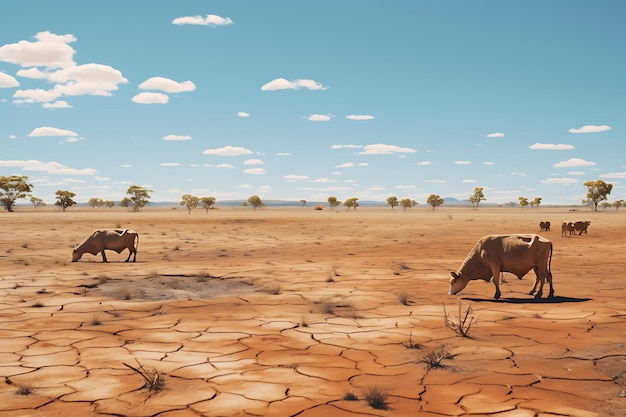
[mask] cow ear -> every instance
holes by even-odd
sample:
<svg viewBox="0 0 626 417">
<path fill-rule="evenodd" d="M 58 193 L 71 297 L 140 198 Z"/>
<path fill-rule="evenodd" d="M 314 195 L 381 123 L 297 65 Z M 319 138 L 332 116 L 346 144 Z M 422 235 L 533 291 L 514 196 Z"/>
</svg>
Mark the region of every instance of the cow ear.
<svg viewBox="0 0 626 417">
<path fill-rule="evenodd" d="M 453 279 L 457 279 L 459 276 L 456 272 L 452 271 L 450 272 Z"/>
</svg>

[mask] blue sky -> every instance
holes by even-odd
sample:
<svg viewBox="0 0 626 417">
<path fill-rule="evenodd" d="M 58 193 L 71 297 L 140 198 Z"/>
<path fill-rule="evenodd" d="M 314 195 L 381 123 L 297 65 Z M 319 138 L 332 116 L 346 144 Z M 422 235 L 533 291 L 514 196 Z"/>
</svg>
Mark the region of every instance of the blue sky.
<svg viewBox="0 0 626 417">
<path fill-rule="evenodd" d="M 626 2 L 619 0 L 440 1 L 324 0 L 312 2 L 296 1 L 37 1 L 3 4 L 0 25 L 0 175 L 28 175 L 36 195 L 52 205 L 57 190 L 73 191 L 79 203 L 94 198 L 120 200 L 132 184 L 153 189 L 152 201 L 179 201 L 182 195 L 214 196 L 218 201 L 249 198 L 325 201 L 330 196 L 385 201 L 388 196 L 413 199 L 424 205 L 429 194 L 466 199 L 476 187 L 483 187 L 488 202 L 499 203 L 542 197 L 542 204 L 579 204 L 586 194 L 585 181 L 602 179 L 615 185 L 608 201 L 626 198 L 626 24 Z"/>
</svg>

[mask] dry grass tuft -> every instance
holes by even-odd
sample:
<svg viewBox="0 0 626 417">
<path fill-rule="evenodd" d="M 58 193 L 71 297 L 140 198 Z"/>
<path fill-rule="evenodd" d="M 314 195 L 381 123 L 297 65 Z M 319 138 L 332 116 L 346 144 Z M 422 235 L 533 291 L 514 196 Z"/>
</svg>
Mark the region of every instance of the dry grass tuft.
<svg viewBox="0 0 626 417">
<path fill-rule="evenodd" d="M 261 290 L 261 291 L 269 294 L 276 295 L 280 294 L 281 290 L 281 285 L 278 283 L 269 283 L 271 284 L 264 285 Z"/>
<path fill-rule="evenodd" d="M 409 294 L 405 292 L 401 292 L 397 294 L 398 299 L 401 304 L 406 306 L 409 305 Z"/>
<path fill-rule="evenodd" d="M 364 388 L 363 393 L 364 398 L 367 404 L 371 407 L 375 409 L 381 410 L 385 410 L 388 408 L 386 402 L 388 395 L 387 390 L 381 387 L 374 385 Z"/>
<path fill-rule="evenodd" d="M 445 360 L 453 359 L 454 357 L 447 346 L 444 343 L 435 347 L 429 349 L 425 349 L 421 357 L 418 362 L 425 364 L 428 369 L 445 368 L 445 364 L 442 362 Z"/>
</svg>

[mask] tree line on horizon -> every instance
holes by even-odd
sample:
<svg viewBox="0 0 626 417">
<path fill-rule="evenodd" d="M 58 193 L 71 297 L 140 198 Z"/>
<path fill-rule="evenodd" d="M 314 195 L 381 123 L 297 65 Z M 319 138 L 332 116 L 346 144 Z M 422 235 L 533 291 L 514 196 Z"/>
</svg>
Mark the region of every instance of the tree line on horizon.
<svg viewBox="0 0 626 417">
<path fill-rule="evenodd" d="M 28 176 L 11 175 L 13 176 L 0 176 L 0 202 L 4 207 L 5 211 L 13 212 L 16 200 L 30 197 L 30 201 L 35 207 L 46 206 L 45 200 L 32 195 L 33 185 L 28 182 Z M 596 212 L 599 206 L 605 209 L 612 207 L 617 209 L 626 206 L 626 202 L 620 199 L 609 204 L 608 197 L 612 190 L 613 185 L 602 180 L 584 182 L 587 191 L 586 198 L 581 201 L 582 205 L 588 206 Z M 130 208 L 134 211 L 138 211 L 149 203 L 153 190 L 137 185 L 131 185 L 126 192 L 126 196 L 118 202 L 118 206 Z M 207 212 L 215 207 L 216 201 L 215 196 L 200 197 L 185 193 L 181 198 L 180 205 L 185 206 L 190 214 L 193 209 L 200 207 Z M 58 190 L 55 192 L 56 204 L 64 211 L 77 203 L 74 201 L 75 193 L 67 190 Z M 332 210 L 342 204 L 349 209 L 356 209 L 359 205 L 358 198 L 352 197 L 342 201 L 333 196 L 328 196 L 327 203 Z M 400 206 L 405 210 L 417 206 L 418 202 L 412 199 L 406 198 L 399 199 L 395 196 L 389 196 L 385 202 L 392 208 Z M 532 201 L 526 197 L 520 196 L 517 202 L 508 202 L 504 206 L 515 207 L 519 205 L 523 209 L 529 206 L 538 208 L 542 201 L 542 197 L 535 197 Z M 473 209 L 477 210 L 481 202 L 486 200 L 483 187 L 475 187 L 473 192 L 468 199 Z M 104 200 L 97 197 L 88 199 L 88 205 L 93 208 L 111 208 L 115 206 L 115 202 L 111 200 Z M 265 207 L 263 200 L 257 195 L 252 195 L 241 205 L 255 209 Z M 431 206 L 433 211 L 438 207 L 444 204 L 444 199 L 437 194 L 430 194 L 425 202 Z M 299 200 L 302 206 L 306 206 L 307 200 Z"/>
</svg>

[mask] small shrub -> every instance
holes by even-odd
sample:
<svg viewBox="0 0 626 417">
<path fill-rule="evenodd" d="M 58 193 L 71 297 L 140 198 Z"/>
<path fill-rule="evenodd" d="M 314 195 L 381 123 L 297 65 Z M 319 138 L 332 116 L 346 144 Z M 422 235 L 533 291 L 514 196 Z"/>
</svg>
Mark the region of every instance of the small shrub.
<svg viewBox="0 0 626 417">
<path fill-rule="evenodd" d="M 102 323 L 102 321 L 99 314 L 93 314 L 92 316 L 91 323 L 92 325 L 97 326 L 101 325 Z"/>
<path fill-rule="evenodd" d="M 315 207 L 314 205 L 314 210 L 323 210 L 324 207 L 321 205 L 316 205 Z"/>
<path fill-rule="evenodd" d="M 453 359 L 454 357 L 451 353 L 446 345 L 442 344 L 432 348 L 424 350 L 419 362 L 425 364 L 428 369 L 440 368 L 444 368 L 445 366 L 443 362 L 444 360 Z"/>
<path fill-rule="evenodd" d="M 421 349 L 423 346 L 420 344 L 412 341 L 412 330 L 409 335 L 409 339 L 408 343 L 405 343 L 404 346 L 411 349 Z"/>
<path fill-rule="evenodd" d="M 44 305 L 40 300 L 36 300 L 32 305 L 32 307 L 39 308 L 44 307 Z"/>
<path fill-rule="evenodd" d="M 205 271 L 201 271 L 196 275 L 197 279 L 197 282 L 201 282 L 199 283 L 205 282 L 213 278 L 214 278 L 209 272 Z"/>
<path fill-rule="evenodd" d="M 343 397 L 343 400 L 350 401 L 357 401 L 358 399 L 357 395 L 355 393 L 351 392 L 346 392 Z"/>
<path fill-rule="evenodd" d="M 407 306 L 409 303 L 409 295 L 405 292 L 401 292 L 397 294 L 398 299 L 401 304 Z"/>
<path fill-rule="evenodd" d="M 164 375 L 158 371 L 154 369 L 147 369 L 137 361 L 139 367 L 137 368 L 125 363 L 123 364 L 127 367 L 131 369 L 140 375 L 141 375 L 145 382 L 143 387 L 148 389 L 152 392 L 158 392 L 162 390 L 165 386 L 165 382 Z"/>
<path fill-rule="evenodd" d="M 29 244 L 27 243 L 23 243 L 22 246 L 22 248 L 27 249 L 29 246 Z"/>
<path fill-rule="evenodd" d="M 365 388 L 363 394 L 365 400 L 368 405 L 374 409 L 385 410 L 387 409 L 386 401 L 388 396 L 386 389 L 373 385 Z"/>
<path fill-rule="evenodd" d="M 469 337 L 470 330 L 475 323 L 477 322 L 478 318 L 474 316 L 472 308 L 469 304 L 463 313 L 462 308 L 462 304 L 459 299 L 458 306 L 458 311 L 459 321 L 457 322 L 450 318 L 446 310 L 445 305 L 443 306 L 444 312 L 444 321 L 445 325 L 454 331 L 458 335 L 464 337 Z"/>
<path fill-rule="evenodd" d="M 16 385 L 17 387 L 16 393 L 19 395 L 23 396 L 27 396 L 32 394 L 34 390 L 34 386 L 30 384 L 26 383 L 20 383 Z"/>
</svg>

